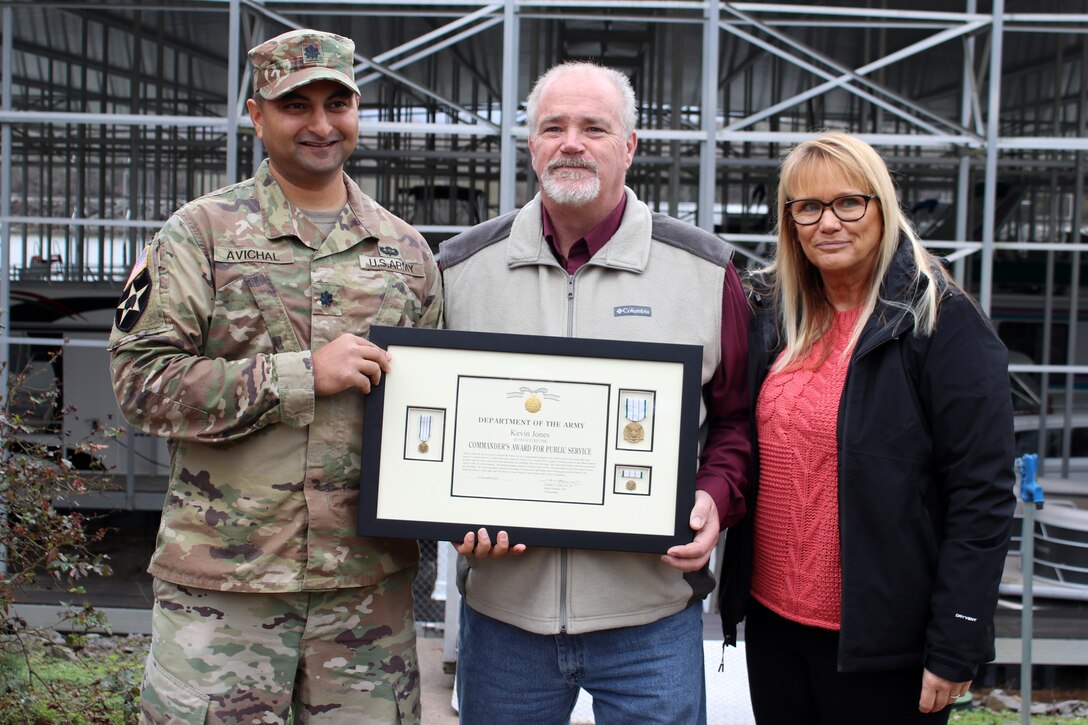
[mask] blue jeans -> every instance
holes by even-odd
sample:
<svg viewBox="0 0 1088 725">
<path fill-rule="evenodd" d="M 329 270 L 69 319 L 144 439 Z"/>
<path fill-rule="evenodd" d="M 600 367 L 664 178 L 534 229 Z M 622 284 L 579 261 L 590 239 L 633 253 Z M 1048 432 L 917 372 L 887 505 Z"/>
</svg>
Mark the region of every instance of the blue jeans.
<svg viewBox="0 0 1088 725">
<path fill-rule="evenodd" d="M 456 681 L 461 723 L 472 725 L 531 722 L 538 725 L 568 725 L 581 687 L 591 694 L 596 725 L 659 723 L 663 725 L 706 725 L 706 707 L 701 608 L 697 602 L 678 613 L 650 624 L 571 635 L 537 635 L 478 613 L 462 602 Z"/>
</svg>

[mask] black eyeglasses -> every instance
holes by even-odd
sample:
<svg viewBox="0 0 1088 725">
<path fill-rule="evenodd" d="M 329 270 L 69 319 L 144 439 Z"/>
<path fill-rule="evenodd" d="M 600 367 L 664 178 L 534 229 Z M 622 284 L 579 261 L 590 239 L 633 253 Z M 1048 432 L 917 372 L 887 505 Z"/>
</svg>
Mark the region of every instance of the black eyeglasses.
<svg viewBox="0 0 1088 725">
<path fill-rule="evenodd" d="M 865 216 L 870 199 L 880 199 L 876 194 L 856 194 L 839 196 L 829 201 L 807 198 L 791 200 L 786 202 L 785 207 L 794 222 L 800 225 L 810 225 L 818 223 L 822 217 L 825 209 L 829 207 L 838 219 L 845 222 L 857 221 Z"/>
</svg>

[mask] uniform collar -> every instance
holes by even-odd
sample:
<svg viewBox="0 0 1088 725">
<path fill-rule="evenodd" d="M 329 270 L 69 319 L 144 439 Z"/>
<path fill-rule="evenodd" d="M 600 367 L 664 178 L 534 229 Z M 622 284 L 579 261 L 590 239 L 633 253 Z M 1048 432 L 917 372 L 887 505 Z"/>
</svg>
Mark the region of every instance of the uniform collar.
<svg viewBox="0 0 1088 725">
<path fill-rule="evenodd" d="M 380 223 L 377 203 L 361 192 L 356 184 L 344 173 L 343 178 L 347 191 L 347 203 L 340 217 L 327 237 L 323 236 L 315 224 L 288 199 L 270 171 L 268 159 L 262 162 L 254 178 L 257 197 L 263 217 L 265 235 L 270 239 L 294 237 L 313 249 L 321 248 L 321 255 L 332 254 L 355 245 L 362 239 L 376 238 Z"/>
</svg>

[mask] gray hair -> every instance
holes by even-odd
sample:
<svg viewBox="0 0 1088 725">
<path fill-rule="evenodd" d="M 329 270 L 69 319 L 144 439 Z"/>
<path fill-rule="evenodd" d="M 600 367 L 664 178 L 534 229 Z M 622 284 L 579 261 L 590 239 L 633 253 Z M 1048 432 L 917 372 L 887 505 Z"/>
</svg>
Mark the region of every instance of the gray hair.
<svg viewBox="0 0 1088 725">
<path fill-rule="evenodd" d="M 635 94 L 628 77 L 620 71 L 593 63 L 582 61 L 569 61 L 554 66 L 542 75 L 535 83 L 527 99 L 526 105 L 527 121 L 531 135 L 534 131 L 536 124 L 539 100 L 545 87 L 554 80 L 571 73 L 584 72 L 593 73 L 610 82 L 616 89 L 623 103 L 617 112 L 625 136 L 630 136 L 635 130 L 637 114 Z"/>
</svg>

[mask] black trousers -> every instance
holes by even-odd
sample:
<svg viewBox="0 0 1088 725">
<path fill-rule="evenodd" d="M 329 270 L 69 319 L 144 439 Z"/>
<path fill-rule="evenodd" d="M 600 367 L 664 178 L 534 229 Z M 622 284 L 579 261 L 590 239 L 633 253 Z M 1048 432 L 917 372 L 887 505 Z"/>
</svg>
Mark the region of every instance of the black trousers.
<svg viewBox="0 0 1088 725">
<path fill-rule="evenodd" d="M 918 711 L 923 668 L 875 672 L 841 673 L 837 669 L 838 632 L 802 625 L 779 616 L 756 601 L 751 599 L 744 627 L 745 646 L 750 692 L 757 725 L 943 725 L 948 722 L 949 708 L 927 715 Z"/>
</svg>

